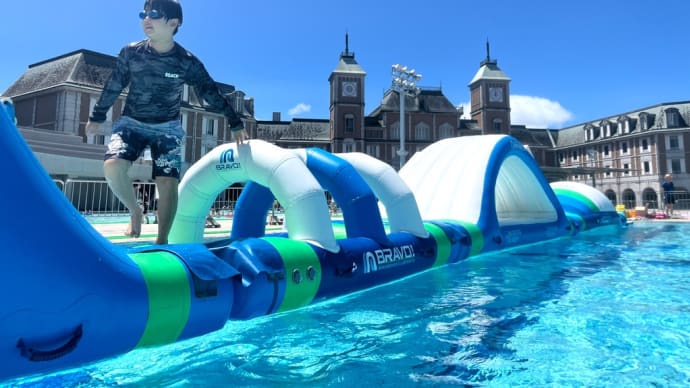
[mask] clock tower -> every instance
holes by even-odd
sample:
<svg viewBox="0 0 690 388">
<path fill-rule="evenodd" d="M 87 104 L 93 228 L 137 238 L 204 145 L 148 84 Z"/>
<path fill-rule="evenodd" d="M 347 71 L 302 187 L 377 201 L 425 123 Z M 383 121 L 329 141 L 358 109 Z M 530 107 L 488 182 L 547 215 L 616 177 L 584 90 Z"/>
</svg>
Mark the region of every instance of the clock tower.
<svg viewBox="0 0 690 388">
<path fill-rule="evenodd" d="M 477 121 L 482 129 L 482 134 L 493 134 L 497 133 L 508 134 L 511 126 L 510 117 L 509 85 L 511 80 L 497 65 L 497 61 L 490 58 L 489 43 L 487 41 L 486 48 L 487 54 L 486 59 L 481 62 L 479 70 L 469 84 L 471 96 L 471 108 L 470 114 L 472 119 Z"/>
<path fill-rule="evenodd" d="M 330 89 L 330 110 L 331 142 L 333 146 L 332 152 L 344 152 L 363 151 L 364 129 L 364 81 L 366 74 L 356 61 L 354 53 L 349 51 L 349 37 L 346 33 L 345 40 L 345 51 L 341 53 L 338 64 L 329 77 Z"/>
</svg>

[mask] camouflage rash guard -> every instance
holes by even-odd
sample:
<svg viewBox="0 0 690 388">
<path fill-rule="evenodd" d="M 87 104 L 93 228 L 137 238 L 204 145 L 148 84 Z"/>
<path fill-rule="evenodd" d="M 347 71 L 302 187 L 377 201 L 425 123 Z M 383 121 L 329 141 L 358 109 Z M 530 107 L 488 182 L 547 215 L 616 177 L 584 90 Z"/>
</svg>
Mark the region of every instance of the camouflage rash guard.
<svg viewBox="0 0 690 388">
<path fill-rule="evenodd" d="M 239 115 L 221 94 L 200 60 L 177 43 L 168 53 L 159 54 L 150 46 L 148 40 L 129 44 L 120 51 L 115 68 L 100 97 L 93 110 L 90 120 L 99 123 L 105 121 L 107 112 L 125 87 L 130 86 L 122 114 L 145 123 L 160 123 L 179 119 L 182 89 L 185 83 L 194 87 L 200 97 L 204 99 L 212 108 L 222 111 L 227 118 L 229 127 L 234 130 L 241 129 L 243 125 Z"/>
</svg>

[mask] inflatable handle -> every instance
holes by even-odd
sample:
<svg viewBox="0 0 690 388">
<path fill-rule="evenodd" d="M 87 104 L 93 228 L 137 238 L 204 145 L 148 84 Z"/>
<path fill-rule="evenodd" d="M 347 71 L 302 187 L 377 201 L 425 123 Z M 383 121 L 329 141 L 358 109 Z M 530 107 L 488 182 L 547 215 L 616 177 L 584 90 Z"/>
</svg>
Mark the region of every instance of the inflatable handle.
<svg viewBox="0 0 690 388">
<path fill-rule="evenodd" d="M 21 350 L 21 355 L 31 361 L 48 361 L 56 359 L 68 354 L 74 350 L 78 344 L 83 334 L 82 324 L 80 324 L 74 331 L 67 342 L 63 345 L 55 349 L 47 350 L 40 350 L 30 347 L 25 344 L 24 340 L 20 338 L 16 346 Z"/>
</svg>

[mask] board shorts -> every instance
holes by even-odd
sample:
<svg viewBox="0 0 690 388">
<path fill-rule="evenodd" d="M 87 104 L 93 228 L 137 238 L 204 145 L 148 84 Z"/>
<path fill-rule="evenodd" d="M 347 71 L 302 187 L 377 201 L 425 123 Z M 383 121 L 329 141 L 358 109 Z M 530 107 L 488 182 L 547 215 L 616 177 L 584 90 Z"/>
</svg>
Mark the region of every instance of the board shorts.
<svg viewBox="0 0 690 388">
<path fill-rule="evenodd" d="M 670 193 L 666 193 L 665 196 L 665 203 L 668 204 L 673 204 L 675 203 L 675 199 L 674 195 Z"/>
<path fill-rule="evenodd" d="M 152 171 L 152 178 L 161 177 L 167 177 L 180 178 L 182 162 L 182 143 L 184 136 L 184 131 L 179 120 L 160 123 L 144 123 L 127 116 L 122 116 L 114 124 L 108 148 L 103 160 L 116 159 L 128 160 L 133 162 L 142 156 L 146 147 L 150 148 L 153 166 Z"/>
</svg>

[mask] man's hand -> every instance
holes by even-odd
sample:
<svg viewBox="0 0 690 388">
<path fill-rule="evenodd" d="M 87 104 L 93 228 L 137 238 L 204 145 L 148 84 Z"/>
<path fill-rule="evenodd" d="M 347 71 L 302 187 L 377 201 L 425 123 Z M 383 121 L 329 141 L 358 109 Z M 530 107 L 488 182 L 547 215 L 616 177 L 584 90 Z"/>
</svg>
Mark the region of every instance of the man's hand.
<svg viewBox="0 0 690 388">
<path fill-rule="evenodd" d="M 247 135 L 246 130 L 242 129 L 243 130 L 233 131 L 232 130 L 232 134 L 236 141 L 236 144 L 238 148 L 242 144 L 243 144 L 245 140 L 249 140 L 249 136 Z"/>
<path fill-rule="evenodd" d="M 99 134 L 100 130 L 101 124 L 96 122 L 88 121 L 86 125 L 85 130 L 86 135 L 95 135 Z"/>
</svg>

